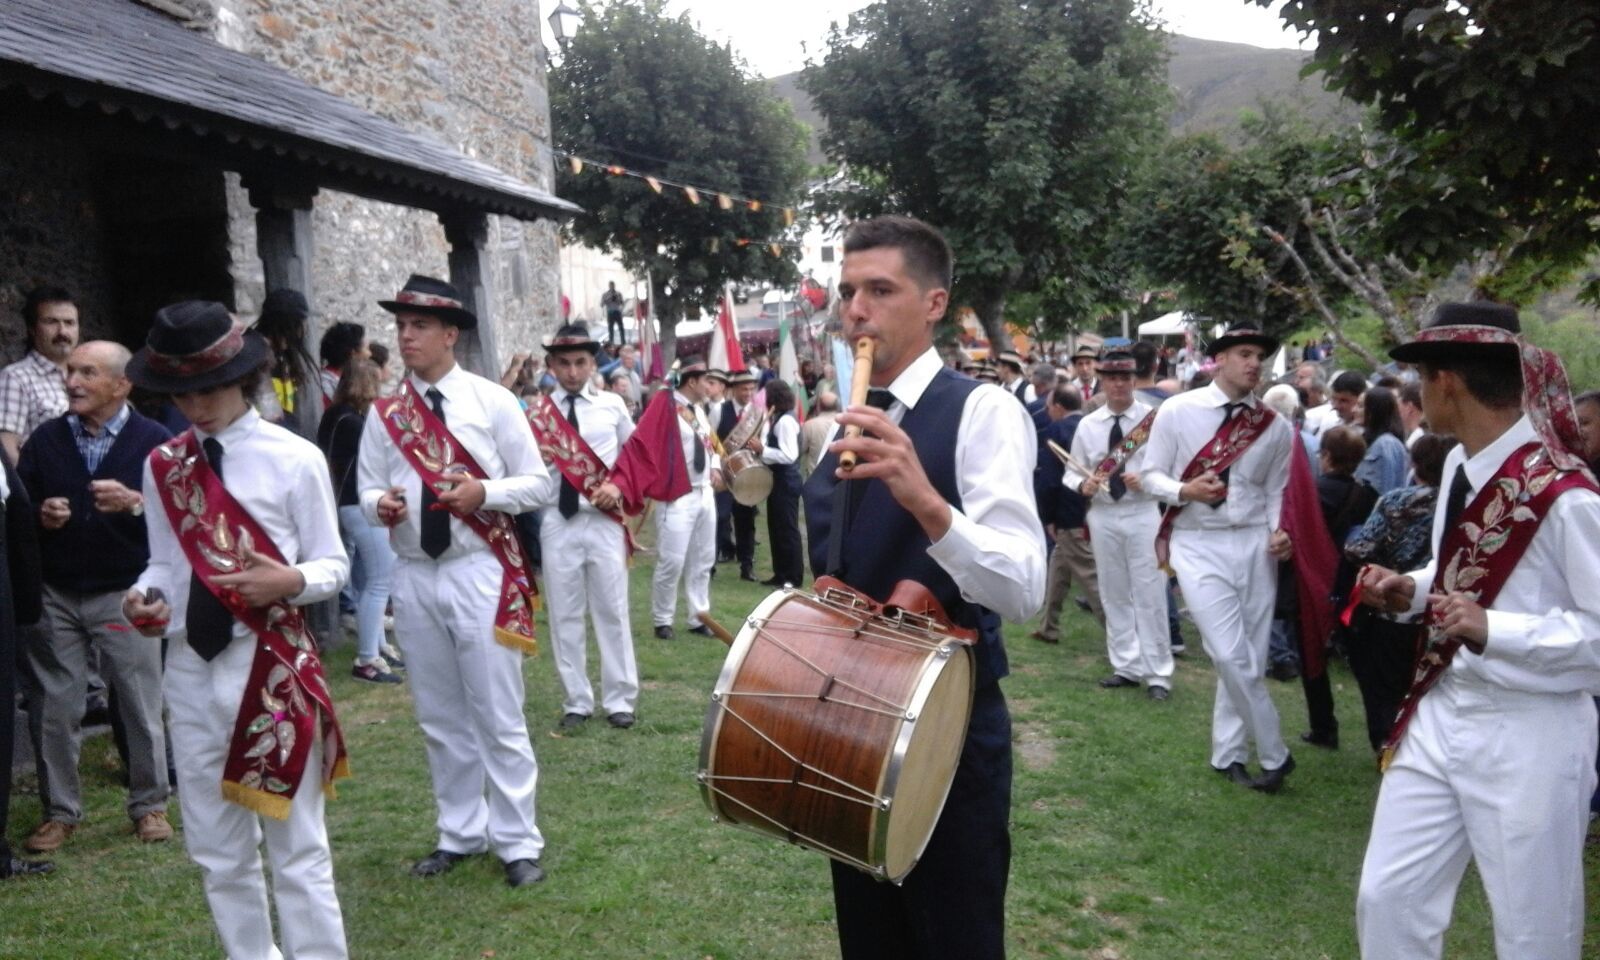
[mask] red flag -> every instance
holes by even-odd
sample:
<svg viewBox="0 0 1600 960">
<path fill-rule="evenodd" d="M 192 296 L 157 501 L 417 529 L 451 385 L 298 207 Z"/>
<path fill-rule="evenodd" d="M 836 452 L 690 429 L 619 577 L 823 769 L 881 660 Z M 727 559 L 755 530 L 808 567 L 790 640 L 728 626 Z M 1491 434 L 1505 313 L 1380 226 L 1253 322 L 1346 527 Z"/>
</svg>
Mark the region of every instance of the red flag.
<svg viewBox="0 0 1600 960">
<path fill-rule="evenodd" d="M 1292 562 L 1298 599 L 1300 638 L 1304 674 L 1313 678 L 1321 676 L 1325 668 L 1327 643 L 1335 621 L 1335 615 L 1330 598 L 1339 560 L 1339 550 L 1332 541 L 1322 515 L 1316 483 L 1312 475 L 1308 456 L 1299 434 L 1295 432 L 1291 456 L 1290 477 L 1283 500 L 1280 527 L 1291 539 L 1293 546 Z"/>
<path fill-rule="evenodd" d="M 733 303 L 731 294 L 726 291 L 720 305 L 719 315 L 714 326 L 708 357 L 709 367 L 730 373 L 743 371 L 747 369 L 740 344 L 737 327 L 733 314 Z"/>
<path fill-rule="evenodd" d="M 632 435 L 624 445 L 610 473 L 610 480 L 617 485 L 623 497 L 625 513 L 635 515 L 643 510 L 646 498 L 666 502 L 687 494 L 691 488 L 687 467 L 683 460 L 677 410 L 671 389 L 661 389 L 651 400 Z"/>
</svg>

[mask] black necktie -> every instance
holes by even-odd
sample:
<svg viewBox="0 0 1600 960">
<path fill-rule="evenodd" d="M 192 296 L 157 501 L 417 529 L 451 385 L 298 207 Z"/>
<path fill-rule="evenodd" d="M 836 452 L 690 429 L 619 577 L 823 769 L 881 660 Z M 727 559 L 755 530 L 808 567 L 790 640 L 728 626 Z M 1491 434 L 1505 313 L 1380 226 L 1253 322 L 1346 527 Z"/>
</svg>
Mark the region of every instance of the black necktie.
<svg viewBox="0 0 1600 960">
<path fill-rule="evenodd" d="M 560 515 L 564 518 L 569 519 L 576 515 L 579 509 L 579 492 L 563 474 L 559 495 L 558 508 Z M 576 434 L 579 426 L 576 410 L 576 395 L 569 393 L 567 397 L 567 419 Z"/>
<path fill-rule="evenodd" d="M 1225 403 L 1225 414 L 1221 425 L 1226 426 L 1246 405 L 1244 401 Z M 1229 481 L 1231 470 L 1231 466 L 1222 471 L 1218 478 L 1226 487 Z M 1223 497 L 1210 505 L 1213 509 L 1217 509 L 1226 502 L 1227 497 L 1226 490 Z"/>
<path fill-rule="evenodd" d="M 192 573 L 186 615 L 188 643 L 204 660 L 210 661 L 225 649 L 232 640 L 233 617 L 197 574 Z M 215 438 L 205 438 L 202 444 L 206 459 L 221 483 L 223 475 L 222 469 L 223 447 Z"/>
<path fill-rule="evenodd" d="M 448 549 L 450 542 L 449 510 L 433 509 L 438 503 L 437 495 L 431 486 L 423 483 L 420 546 L 429 557 L 436 559 Z M 425 394 L 434 413 L 441 423 L 445 423 L 445 415 L 442 408 L 443 395 L 436 387 L 430 387 Z"/>
<path fill-rule="evenodd" d="M 1119 501 L 1126 495 L 1127 489 L 1126 481 L 1123 477 L 1123 468 L 1120 464 L 1113 472 L 1109 481 L 1109 491 L 1114 501 Z M 1113 425 L 1109 435 L 1108 448 L 1108 455 L 1116 450 L 1125 438 L 1121 422 L 1123 415 L 1119 414 L 1113 414 Z"/>
<path fill-rule="evenodd" d="M 1443 528 L 1441 532 L 1441 540 L 1454 529 L 1466 504 L 1471 485 L 1464 464 L 1459 465 L 1452 481 L 1447 500 Z"/>
<path fill-rule="evenodd" d="M 835 485 L 829 536 L 829 546 L 826 573 L 837 575 L 844 573 L 843 547 L 845 536 L 853 525 L 867 486 L 867 480 L 840 482 Z M 866 400 L 867 405 L 886 412 L 895 399 L 888 389 L 870 388 Z"/>
<path fill-rule="evenodd" d="M 693 435 L 692 443 L 693 449 L 693 469 L 696 474 L 701 473 L 706 469 L 707 463 L 705 444 L 698 434 L 697 423 L 694 413 L 695 408 L 692 404 L 685 407 L 688 414 L 688 424 Z"/>
</svg>

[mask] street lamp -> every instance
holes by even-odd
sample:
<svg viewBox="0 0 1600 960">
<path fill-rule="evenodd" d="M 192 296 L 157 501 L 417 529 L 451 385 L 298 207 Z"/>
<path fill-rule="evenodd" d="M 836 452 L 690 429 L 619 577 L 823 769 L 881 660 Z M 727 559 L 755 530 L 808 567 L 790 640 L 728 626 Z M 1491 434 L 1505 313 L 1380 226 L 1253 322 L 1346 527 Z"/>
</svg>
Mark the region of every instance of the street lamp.
<svg viewBox="0 0 1600 960">
<path fill-rule="evenodd" d="M 551 12 L 547 20 L 559 47 L 565 51 L 576 33 L 582 19 L 582 14 L 563 0 Z"/>
</svg>

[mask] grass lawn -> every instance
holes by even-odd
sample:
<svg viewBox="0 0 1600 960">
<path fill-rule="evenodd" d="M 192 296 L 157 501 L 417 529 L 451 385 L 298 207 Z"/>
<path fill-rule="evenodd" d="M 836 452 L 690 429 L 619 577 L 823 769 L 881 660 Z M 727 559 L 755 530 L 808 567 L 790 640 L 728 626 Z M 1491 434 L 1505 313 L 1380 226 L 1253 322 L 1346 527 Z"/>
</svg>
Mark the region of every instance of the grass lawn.
<svg viewBox="0 0 1600 960">
<path fill-rule="evenodd" d="M 537 820 L 547 839 L 544 885 L 511 892 L 492 856 L 475 858 L 441 879 L 410 878 L 409 863 L 432 848 L 434 804 L 407 688 L 364 685 L 349 678 L 350 647 L 331 653 L 328 666 L 355 770 L 326 814 L 352 954 L 360 958 L 755 958 L 787 960 L 836 957 L 827 863 L 817 854 L 711 823 L 694 782 L 704 709 L 724 656 L 722 644 L 684 633 L 670 643 L 649 638 L 649 558 L 633 571 L 632 609 L 643 691 L 639 726 L 623 732 L 594 721 L 570 737 L 554 734 L 561 698 L 549 653 L 526 661 L 528 720 L 541 770 Z M 1353 898 L 1378 779 L 1362 740 L 1359 700 L 1348 672 L 1335 665 L 1335 692 L 1347 742 L 1336 754 L 1304 747 L 1284 794 L 1271 798 L 1231 786 L 1207 767 L 1213 678 L 1191 627 L 1170 703 L 1149 703 L 1139 692 L 1099 690 L 1094 684 L 1106 671 L 1097 627 L 1074 609 L 1061 646 L 1042 646 L 1021 625 L 1006 628 L 1013 675 L 1003 684 L 1014 714 L 1016 759 L 1008 933 L 1012 958 L 1355 958 Z M 197 873 L 178 842 L 144 848 L 129 835 L 108 738 L 86 743 L 83 760 L 88 820 L 58 856 L 55 875 L 0 885 L 0 958 L 197 958 L 219 954 Z M 1469 870 L 1445 951 L 1450 958 L 1493 958 L 1487 903 Z M 736 581 L 736 567 L 724 564 L 712 584 L 716 613 L 728 625 L 741 621 L 768 589 Z M 14 797 L 11 842 L 20 847 L 39 812 L 30 775 Z M 1304 727 L 1304 709 L 1298 684 L 1272 684 L 1290 739 Z M 1600 902 L 1600 848 L 1588 848 L 1588 903 Z M 1600 951 L 1600 914 L 1590 907 L 1589 950 Z M 961 890 L 950 891 L 951 910 L 961 910 Z"/>
</svg>

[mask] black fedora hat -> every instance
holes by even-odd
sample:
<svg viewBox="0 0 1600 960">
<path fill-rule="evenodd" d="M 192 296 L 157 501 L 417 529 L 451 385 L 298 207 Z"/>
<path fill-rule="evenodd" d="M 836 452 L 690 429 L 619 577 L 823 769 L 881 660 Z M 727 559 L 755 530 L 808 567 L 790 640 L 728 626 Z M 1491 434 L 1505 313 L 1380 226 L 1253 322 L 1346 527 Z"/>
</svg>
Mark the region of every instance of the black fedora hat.
<svg viewBox="0 0 1600 960">
<path fill-rule="evenodd" d="M 581 350 L 596 355 L 601 351 L 602 344 L 591 336 L 585 324 L 564 324 L 554 335 L 544 338 L 542 342 L 547 353 L 556 353 Z"/>
<path fill-rule="evenodd" d="M 301 292 L 290 288 L 280 288 L 267 293 L 260 311 L 261 316 L 285 316 L 303 320 L 309 317 L 310 312 L 307 300 Z"/>
<path fill-rule="evenodd" d="M 1102 374 L 1135 374 L 1137 367 L 1136 361 L 1131 352 L 1124 350 L 1112 350 L 1101 356 L 1097 361 L 1096 372 Z"/>
<path fill-rule="evenodd" d="M 145 345 L 129 361 L 125 374 L 136 386 L 163 394 L 195 392 L 235 381 L 270 361 L 270 350 L 261 335 L 249 331 L 219 302 L 190 300 L 172 304 L 157 311 Z"/>
<path fill-rule="evenodd" d="M 478 321 L 474 313 L 464 308 L 460 295 L 454 286 L 444 281 L 414 273 L 393 300 L 378 300 L 379 306 L 391 313 L 416 313 L 436 316 L 463 330 L 475 329 Z"/>
<path fill-rule="evenodd" d="M 1211 342 L 1205 350 L 1207 357 L 1213 357 L 1230 348 L 1242 345 L 1255 345 L 1261 347 L 1266 354 L 1273 354 L 1279 349 L 1280 341 L 1251 324 L 1235 324 L 1227 329 L 1224 335 Z"/>
<path fill-rule="evenodd" d="M 681 383 L 694 377 L 704 376 L 709 370 L 703 357 L 699 355 L 689 355 L 680 359 L 676 375 L 677 382 Z"/>
<path fill-rule="evenodd" d="M 1396 361 L 1407 363 L 1425 362 L 1431 359 L 1476 355 L 1487 357 L 1498 354 L 1513 360 L 1519 353 L 1519 346 L 1511 339 L 1521 333 L 1519 314 L 1514 307 L 1488 302 L 1455 302 L 1440 304 L 1434 313 L 1411 340 L 1390 350 L 1389 355 Z"/>
</svg>

